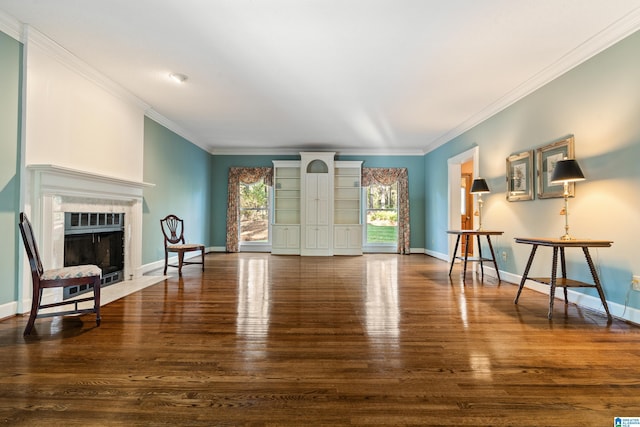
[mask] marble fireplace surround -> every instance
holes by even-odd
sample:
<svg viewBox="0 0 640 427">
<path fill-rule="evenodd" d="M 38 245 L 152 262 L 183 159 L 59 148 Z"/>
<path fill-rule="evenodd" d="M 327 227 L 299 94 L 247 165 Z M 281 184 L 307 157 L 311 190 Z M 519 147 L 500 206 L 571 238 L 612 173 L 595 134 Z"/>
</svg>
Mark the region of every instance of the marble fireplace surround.
<svg viewBox="0 0 640 427">
<path fill-rule="evenodd" d="M 28 176 L 31 181 L 27 187 L 31 193 L 27 199 L 32 203 L 27 213 L 33 225 L 42 261 L 45 269 L 63 267 L 64 259 L 64 212 L 91 212 L 124 213 L 124 249 L 125 254 L 124 267 L 124 281 L 102 288 L 102 305 L 161 281 L 166 276 L 144 276 L 141 262 L 142 242 L 142 209 L 144 188 L 153 187 L 154 184 L 126 180 L 53 165 L 39 165 L 27 165 Z M 22 311 L 28 311 L 32 295 L 30 273 L 27 268 L 23 276 Z M 62 301 L 62 289 L 48 289 L 43 296 L 43 303 Z"/>
</svg>

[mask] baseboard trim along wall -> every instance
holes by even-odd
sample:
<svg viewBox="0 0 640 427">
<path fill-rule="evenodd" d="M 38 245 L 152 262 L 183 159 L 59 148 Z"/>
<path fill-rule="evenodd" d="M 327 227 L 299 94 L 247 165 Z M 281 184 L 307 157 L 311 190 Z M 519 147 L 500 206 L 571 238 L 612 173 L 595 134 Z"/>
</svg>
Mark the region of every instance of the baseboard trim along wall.
<svg viewBox="0 0 640 427">
<path fill-rule="evenodd" d="M 602 303 L 598 297 L 585 294 L 569 289 L 567 295 L 570 303 L 576 304 L 578 307 L 588 309 L 599 313 L 606 316 Z M 607 301 L 608 306 L 610 313 L 614 317 L 640 326 L 640 310 L 635 308 L 625 306 L 621 304 Z M 550 291 L 550 287 L 546 285 L 530 280 L 525 281 L 525 287 L 548 296 Z M 501 271 L 500 276 L 503 281 L 515 286 L 519 286 L 523 276 Z M 485 274 L 497 279 L 496 269 L 485 265 L 484 270 Z M 564 303 L 564 291 L 556 289 L 555 299 Z M 514 288 L 514 299 L 517 291 Z"/>
</svg>

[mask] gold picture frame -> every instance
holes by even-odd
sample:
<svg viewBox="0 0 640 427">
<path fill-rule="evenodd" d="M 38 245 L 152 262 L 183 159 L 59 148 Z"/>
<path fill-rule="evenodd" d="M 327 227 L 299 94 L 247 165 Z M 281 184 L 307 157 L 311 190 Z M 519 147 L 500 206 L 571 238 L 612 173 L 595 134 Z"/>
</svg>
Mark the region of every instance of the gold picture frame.
<svg viewBox="0 0 640 427">
<path fill-rule="evenodd" d="M 564 190 L 562 184 L 553 185 L 550 181 L 551 176 L 555 167 L 555 163 L 559 160 L 563 160 L 564 158 L 573 159 L 575 155 L 574 150 L 574 136 L 570 136 L 539 148 L 536 150 L 537 164 L 537 193 L 539 199 L 554 198 L 563 197 Z M 574 197 L 574 184 L 572 181 L 569 185 L 569 196 Z"/>
<path fill-rule="evenodd" d="M 533 149 L 506 157 L 506 174 L 507 188 L 506 197 L 508 201 L 520 201 L 533 200 L 533 188 L 534 184 L 533 175 Z"/>
</svg>

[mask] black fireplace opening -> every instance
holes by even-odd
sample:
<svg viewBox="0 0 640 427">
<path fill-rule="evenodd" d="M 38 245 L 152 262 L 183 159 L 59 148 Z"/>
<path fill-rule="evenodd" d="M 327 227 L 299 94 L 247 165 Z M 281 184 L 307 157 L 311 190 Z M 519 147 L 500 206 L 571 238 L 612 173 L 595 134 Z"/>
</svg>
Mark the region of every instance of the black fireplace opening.
<svg viewBox="0 0 640 427">
<path fill-rule="evenodd" d="M 94 264 L 102 269 L 102 287 L 124 281 L 124 213 L 75 213 L 67 212 L 65 216 L 64 267 L 88 264 Z M 63 298 L 67 299 L 92 290 L 92 285 L 81 285 L 64 288 Z"/>
</svg>

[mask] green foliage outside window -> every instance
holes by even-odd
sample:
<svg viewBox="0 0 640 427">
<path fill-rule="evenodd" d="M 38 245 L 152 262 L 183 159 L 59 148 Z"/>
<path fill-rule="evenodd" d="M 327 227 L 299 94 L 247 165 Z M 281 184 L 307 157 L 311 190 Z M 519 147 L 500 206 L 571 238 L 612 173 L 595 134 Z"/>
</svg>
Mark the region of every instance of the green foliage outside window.
<svg viewBox="0 0 640 427">
<path fill-rule="evenodd" d="M 240 183 L 240 240 L 244 242 L 263 242 L 268 240 L 268 187 L 262 182 L 258 182 L 253 184 Z"/>
<path fill-rule="evenodd" d="M 397 229 L 398 211 L 398 203 L 397 184 L 387 186 L 375 184 L 368 187 L 366 191 L 366 199 L 367 207 L 366 214 L 367 234 L 366 239 L 368 243 L 384 243 L 395 244 L 398 238 Z"/>
</svg>

